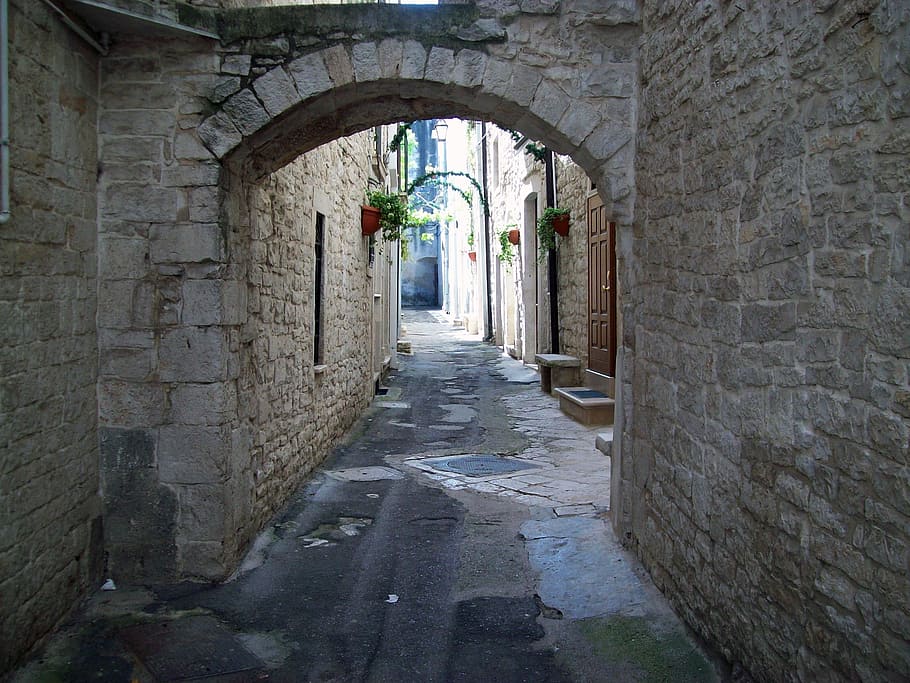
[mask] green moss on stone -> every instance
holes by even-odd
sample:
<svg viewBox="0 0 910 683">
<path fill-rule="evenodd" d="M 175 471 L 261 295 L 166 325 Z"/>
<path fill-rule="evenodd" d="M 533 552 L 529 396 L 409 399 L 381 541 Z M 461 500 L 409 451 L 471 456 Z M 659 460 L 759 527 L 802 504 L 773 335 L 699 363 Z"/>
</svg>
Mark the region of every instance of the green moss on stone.
<svg viewBox="0 0 910 683">
<path fill-rule="evenodd" d="M 680 631 L 659 632 L 653 629 L 644 618 L 618 616 L 608 618 L 587 620 L 582 626 L 582 631 L 600 655 L 612 661 L 629 663 L 641 672 L 640 680 L 646 683 L 670 683 L 678 681 L 697 682 L 715 681 L 716 677 L 710 664 Z"/>
<path fill-rule="evenodd" d="M 440 45 L 450 44 L 454 46 L 466 44 L 454 37 L 461 28 L 471 25 L 480 16 L 474 5 L 411 6 L 358 4 L 354 5 L 284 6 L 222 10 L 217 13 L 218 33 L 224 43 L 272 36 L 297 34 L 324 39 L 344 35 L 361 42 L 399 36 Z"/>
</svg>

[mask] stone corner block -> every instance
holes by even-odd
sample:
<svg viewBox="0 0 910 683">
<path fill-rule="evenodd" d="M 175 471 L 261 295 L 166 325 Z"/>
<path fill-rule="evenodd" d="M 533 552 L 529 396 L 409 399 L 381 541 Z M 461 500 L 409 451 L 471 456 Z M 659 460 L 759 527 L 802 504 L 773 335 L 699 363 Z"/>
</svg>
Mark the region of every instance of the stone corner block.
<svg viewBox="0 0 910 683">
<path fill-rule="evenodd" d="M 220 327 L 181 327 L 168 330 L 162 334 L 159 346 L 159 376 L 162 382 L 215 382 L 222 381 L 227 378 L 228 358 L 229 352 L 224 333 Z"/>
<path fill-rule="evenodd" d="M 219 485 L 227 478 L 227 467 L 231 453 L 230 429 L 217 426 L 200 426 L 168 425 L 159 428 L 158 445 L 158 468 L 160 480 L 167 484 L 206 484 Z"/>
<path fill-rule="evenodd" d="M 227 577 L 228 571 L 228 565 L 222 541 L 183 541 L 179 547 L 179 567 L 180 575 L 184 577 L 197 577 L 213 581 L 221 580 Z"/>
<path fill-rule="evenodd" d="M 179 509 L 177 531 L 178 546 L 191 542 L 220 542 L 224 539 L 227 527 L 226 488 L 225 484 L 192 484 L 175 486 L 178 495 Z"/>
<path fill-rule="evenodd" d="M 200 326 L 215 325 L 230 325 L 241 324 L 246 318 L 246 287 L 244 283 L 219 280 L 185 280 L 182 289 L 182 315 L 181 320 L 184 324 Z"/>
<path fill-rule="evenodd" d="M 224 382 L 200 383 L 184 383 L 176 384 L 169 393 L 169 420 L 174 424 L 189 425 L 217 426 L 228 423 L 236 416 L 238 407 L 236 383 L 229 381 Z"/>
<path fill-rule="evenodd" d="M 185 224 L 153 226 L 150 232 L 150 240 L 149 253 L 152 263 L 181 263 L 222 262 L 224 258 L 221 230 L 216 223 L 199 223 L 197 224 Z"/>
</svg>

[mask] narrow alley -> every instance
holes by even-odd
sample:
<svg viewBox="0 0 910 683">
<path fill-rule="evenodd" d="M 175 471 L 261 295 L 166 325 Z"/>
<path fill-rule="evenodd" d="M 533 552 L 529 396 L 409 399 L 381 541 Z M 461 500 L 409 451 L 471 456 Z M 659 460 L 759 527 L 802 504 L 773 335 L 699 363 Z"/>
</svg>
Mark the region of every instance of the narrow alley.
<svg viewBox="0 0 910 683">
<path fill-rule="evenodd" d="M 206 681 L 711 681 L 720 678 L 633 557 L 619 546 L 608 524 L 609 461 L 594 446 L 597 431 L 570 421 L 538 387 L 536 373 L 465 333 L 438 311 L 410 310 L 404 316 L 413 351 L 342 444 L 257 539 L 236 574 L 223 584 L 184 584 L 152 587 L 122 586 L 95 594 L 78 616 L 15 680 Z"/>
</svg>

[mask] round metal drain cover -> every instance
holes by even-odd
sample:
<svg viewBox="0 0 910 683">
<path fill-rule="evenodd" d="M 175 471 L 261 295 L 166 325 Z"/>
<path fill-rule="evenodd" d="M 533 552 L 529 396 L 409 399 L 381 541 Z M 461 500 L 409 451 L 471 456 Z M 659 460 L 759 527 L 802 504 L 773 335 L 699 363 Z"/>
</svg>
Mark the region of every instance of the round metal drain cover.
<svg viewBox="0 0 910 683">
<path fill-rule="evenodd" d="M 526 469 L 538 468 L 538 465 L 506 457 L 490 454 L 470 454 L 450 458 L 440 461 L 434 462 L 432 466 L 435 469 L 448 471 L 472 477 L 480 477 L 514 472 Z"/>
</svg>

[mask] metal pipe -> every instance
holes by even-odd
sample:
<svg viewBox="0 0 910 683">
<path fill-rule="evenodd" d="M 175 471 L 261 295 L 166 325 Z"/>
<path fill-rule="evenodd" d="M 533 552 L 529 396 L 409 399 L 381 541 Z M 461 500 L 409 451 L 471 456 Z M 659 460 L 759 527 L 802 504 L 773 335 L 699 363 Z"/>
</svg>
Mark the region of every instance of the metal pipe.
<svg viewBox="0 0 910 683">
<path fill-rule="evenodd" d="M 558 276 L 557 257 L 555 249 L 549 249 L 548 254 L 548 287 L 550 302 L 550 317 L 551 353 L 556 354 L 560 353 L 558 305 Z M 556 176 L 552 151 L 548 149 L 545 159 L 546 206 L 552 208 L 556 206 Z"/>
<path fill-rule="evenodd" d="M 9 117 L 9 77 L 8 16 L 8 0 L 0 0 L 0 177 L 0 224 L 8 222 L 10 218 L 10 162 Z"/>
<path fill-rule="evenodd" d="M 58 6 L 50 0 L 43 0 L 43 2 L 55 12 L 60 17 L 61 21 L 100 54 L 105 57 L 109 52 L 108 48 L 98 42 L 95 38 L 76 22 Z"/>
<path fill-rule="evenodd" d="M 489 210 L 485 203 L 481 201 L 484 224 L 484 250 L 485 272 L 486 304 L 485 330 L 484 341 L 491 342 L 494 338 L 493 328 L 492 305 L 491 245 L 491 230 Z M 480 199 L 485 200 L 488 195 L 488 161 L 486 131 L 486 123 L 481 121 L 481 137 L 482 189 L 484 196 Z"/>
</svg>

